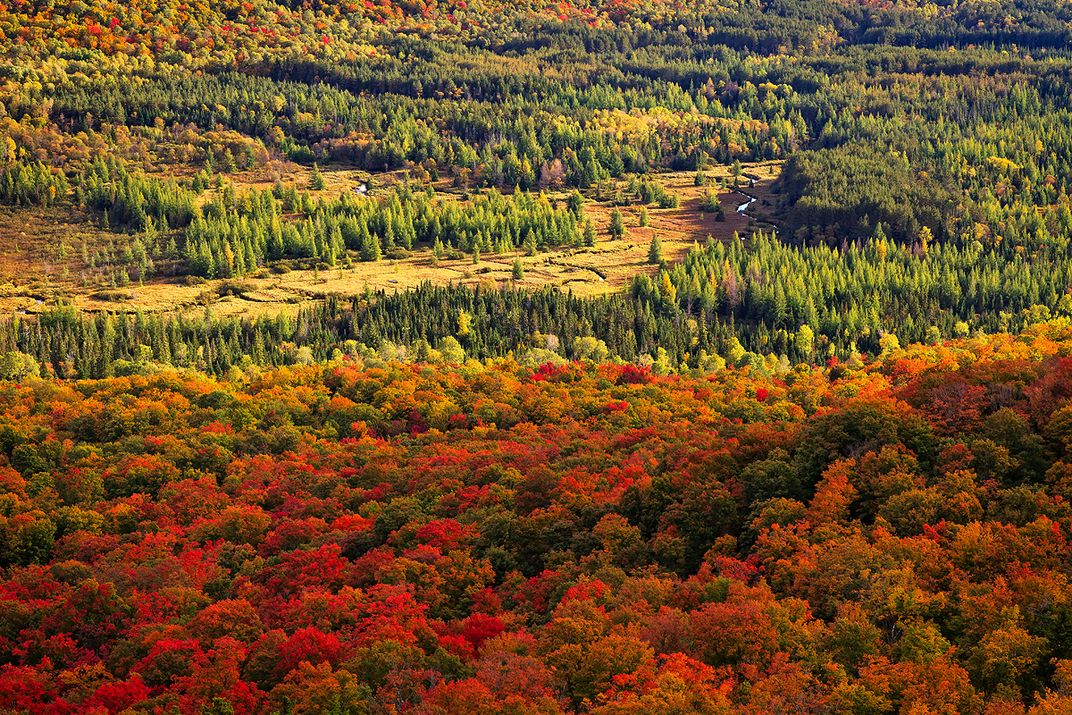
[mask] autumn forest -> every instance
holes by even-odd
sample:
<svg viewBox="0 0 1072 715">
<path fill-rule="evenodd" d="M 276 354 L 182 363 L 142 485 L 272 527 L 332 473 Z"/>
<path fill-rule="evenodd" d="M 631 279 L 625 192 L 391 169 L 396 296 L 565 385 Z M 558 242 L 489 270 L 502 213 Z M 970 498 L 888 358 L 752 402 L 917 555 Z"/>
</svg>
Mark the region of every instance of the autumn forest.
<svg viewBox="0 0 1072 715">
<path fill-rule="evenodd" d="M 0 14 L 0 714 L 359 715 L 627 714 L 1056 715 L 1072 713 L 1072 8 L 1065 0 L 246 0 L 9 0 Z"/>
</svg>

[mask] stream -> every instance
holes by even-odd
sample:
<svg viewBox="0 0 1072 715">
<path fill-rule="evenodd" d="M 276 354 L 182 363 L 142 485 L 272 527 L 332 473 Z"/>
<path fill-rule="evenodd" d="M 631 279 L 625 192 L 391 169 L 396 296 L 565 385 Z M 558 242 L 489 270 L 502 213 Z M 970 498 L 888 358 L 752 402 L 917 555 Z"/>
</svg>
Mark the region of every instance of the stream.
<svg viewBox="0 0 1072 715">
<path fill-rule="evenodd" d="M 777 227 L 764 220 L 749 214 L 748 211 L 751 206 L 758 201 L 758 197 L 751 194 L 738 188 L 735 190 L 747 199 L 744 203 L 739 204 L 737 208 L 737 213 L 759 222 L 760 224 L 769 226 L 773 233 L 777 234 Z"/>
</svg>

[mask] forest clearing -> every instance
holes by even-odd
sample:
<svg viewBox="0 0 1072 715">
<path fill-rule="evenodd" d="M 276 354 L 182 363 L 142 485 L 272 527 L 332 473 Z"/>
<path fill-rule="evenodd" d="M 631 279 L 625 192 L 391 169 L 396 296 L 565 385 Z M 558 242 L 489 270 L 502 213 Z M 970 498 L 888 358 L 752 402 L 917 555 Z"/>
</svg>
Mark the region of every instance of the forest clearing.
<svg viewBox="0 0 1072 715">
<path fill-rule="evenodd" d="M 127 310 L 162 312 L 208 309 L 219 316 L 250 316 L 296 312 L 299 305 L 331 295 L 352 296 L 381 289 L 390 292 L 411 289 L 423 283 L 528 288 L 555 286 L 585 297 L 617 293 L 637 275 L 652 275 L 659 268 L 647 259 L 652 236 L 659 235 L 665 260 L 676 263 L 691 247 L 711 237 L 724 242 L 736 232 L 745 236 L 755 222 L 737 210 L 749 197 L 734 189 L 730 166 L 714 166 L 704 172 L 711 184 L 695 186 L 695 172 L 666 172 L 656 178 L 680 203 L 672 208 L 621 206 L 627 229 L 625 237 L 615 240 L 608 234 L 613 202 L 587 200 L 584 211 L 596 230 L 595 246 L 551 248 L 530 256 L 520 250 L 483 254 L 476 265 L 468 255 L 452 259 L 436 259 L 429 248 L 414 249 L 408 257 L 370 263 L 353 261 L 350 266 L 320 269 L 288 261 L 284 272 L 267 267 L 242 277 L 189 281 L 186 276 L 158 275 L 120 288 L 101 284 L 82 258 L 81 245 L 98 243 L 108 236 L 80 213 L 58 223 L 55 208 L 13 212 L 0 208 L 0 233 L 8 226 L 20 236 L 20 241 L 0 246 L 0 309 L 34 315 L 62 302 L 88 312 Z M 300 187 L 309 184 L 310 168 L 277 161 L 271 166 L 231 177 L 237 191 L 270 189 L 277 179 Z M 776 199 L 770 190 L 779 173 L 780 162 L 743 162 L 740 186 L 761 199 L 751 212 L 771 213 Z M 311 196 L 329 198 L 355 192 L 368 174 L 324 167 L 325 188 Z M 699 206 L 707 190 L 715 190 L 724 214 L 722 221 Z M 375 186 L 389 186 L 406 180 L 402 172 L 374 176 Z M 460 200 L 460 193 L 443 180 L 435 188 L 449 200 Z M 512 276 L 515 259 L 523 264 L 524 276 L 519 281 Z M 640 226 L 640 209 L 647 210 L 649 225 Z M 551 192 L 554 201 L 565 202 L 565 191 Z M 375 199 L 377 188 L 368 193 Z"/>
</svg>

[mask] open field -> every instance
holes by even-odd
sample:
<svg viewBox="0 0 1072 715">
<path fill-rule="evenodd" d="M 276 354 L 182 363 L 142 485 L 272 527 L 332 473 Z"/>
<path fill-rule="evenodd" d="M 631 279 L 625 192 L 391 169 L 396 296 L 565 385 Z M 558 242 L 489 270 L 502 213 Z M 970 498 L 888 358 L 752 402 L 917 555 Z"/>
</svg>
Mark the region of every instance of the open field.
<svg viewBox="0 0 1072 715">
<path fill-rule="evenodd" d="M 113 236 L 93 224 L 86 213 L 67 207 L 20 209 L 0 207 L 0 302 L 5 314 L 34 311 L 56 301 L 95 291 L 102 286 L 102 272 L 88 264 L 86 256 L 107 245 Z"/>
<path fill-rule="evenodd" d="M 191 283 L 180 277 L 156 277 L 143 285 L 111 286 L 102 273 L 84 265 L 80 245 L 92 246 L 108 237 L 83 214 L 72 215 L 61 210 L 7 211 L 0 214 L 0 234 L 18 237 L 0 250 L 0 306 L 7 314 L 16 311 L 37 312 L 62 299 L 88 311 L 128 309 L 165 311 L 209 308 L 216 315 L 295 313 L 301 303 L 331 295 L 353 295 L 367 290 L 406 290 L 425 282 L 473 285 L 515 285 L 529 289 L 551 284 L 585 297 L 621 290 L 638 274 L 655 272 L 647 260 L 652 235 L 659 234 L 666 261 L 678 261 L 694 243 L 703 243 L 709 235 L 721 241 L 748 230 L 755 221 L 737 210 L 749 197 L 729 188 L 717 190 L 725 216 L 722 222 L 698 209 L 706 187 L 694 186 L 694 172 L 660 174 L 657 180 L 680 199 L 679 207 L 664 209 L 648 206 L 649 226 L 639 226 L 640 206 L 620 206 L 628 231 L 622 240 L 612 240 L 607 232 L 613 205 L 594 201 L 585 203 L 585 213 L 597 231 L 595 247 L 545 251 L 529 257 L 520 252 L 485 254 L 477 265 L 469 258 L 436 260 L 429 249 L 416 250 L 408 258 L 370 263 L 354 262 L 351 267 L 319 270 L 297 268 L 280 274 L 266 269 L 238 280 L 212 280 Z M 300 187 L 308 186 L 309 168 L 279 162 L 233 179 L 237 188 L 270 188 L 277 178 Z M 761 199 L 749 212 L 761 214 L 780 167 L 777 162 L 745 165 L 745 174 L 756 181 L 747 191 Z M 329 197 L 354 189 L 368 174 L 324 168 L 326 187 L 320 194 Z M 717 177 L 730 187 L 729 167 L 715 167 L 706 173 L 713 183 Z M 513 281 L 511 268 L 516 258 L 524 265 L 524 279 Z M 402 179 L 401 174 L 376 176 L 376 187 Z M 444 181 L 436 187 L 441 193 L 452 191 Z"/>
</svg>

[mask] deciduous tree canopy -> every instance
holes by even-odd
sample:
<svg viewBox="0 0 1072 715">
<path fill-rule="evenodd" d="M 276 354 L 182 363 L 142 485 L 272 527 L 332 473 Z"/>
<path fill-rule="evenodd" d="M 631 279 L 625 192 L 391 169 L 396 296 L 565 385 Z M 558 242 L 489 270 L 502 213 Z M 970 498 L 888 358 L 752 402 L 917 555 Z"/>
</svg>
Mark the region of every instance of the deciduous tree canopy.
<svg viewBox="0 0 1072 715">
<path fill-rule="evenodd" d="M 677 708 L 690 712 L 838 711 L 866 704 L 870 711 L 1063 712 L 1070 706 L 1069 573 L 1072 328 L 1054 322 L 1022 334 L 895 350 L 869 365 L 800 366 L 772 380 L 746 367 L 708 376 L 660 376 L 640 366 L 577 362 L 528 368 L 512 361 L 456 366 L 342 359 L 327 365 L 237 372 L 224 381 L 176 370 L 77 383 L 26 377 L 0 387 L 0 561 L 3 601 L 0 707 L 13 711 L 176 709 L 185 712 L 373 712 L 396 708 L 428 712 L 651 712 Z"/>
</svg>

